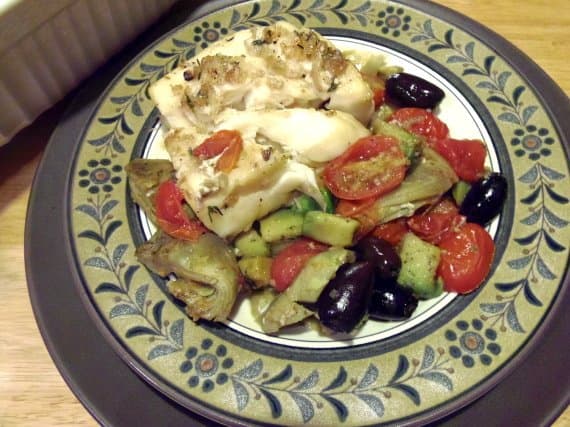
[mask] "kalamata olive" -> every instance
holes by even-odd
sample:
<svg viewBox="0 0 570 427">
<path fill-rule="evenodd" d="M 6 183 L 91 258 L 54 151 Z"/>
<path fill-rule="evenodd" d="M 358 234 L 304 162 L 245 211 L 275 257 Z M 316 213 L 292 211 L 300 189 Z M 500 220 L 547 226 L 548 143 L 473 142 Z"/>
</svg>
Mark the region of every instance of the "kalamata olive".
<svg viewBox="0 0 570 427">
<path fill-rule="evenodd" d="M 427 81 L 422 78 L 406 73 L 399 73 L 391 75 L 386 81 L 385 86 L 385 93 L 389 101 L 396 103 L 401 107 L 434 108 L 441 102 L 445 95 L 442 89 Z"/>
<path fill-rule="evenodd" d="M 371 263 L 364 261 L 344 265 L 338 270 L 336 276 L 329 282 L 320 295 L 317 302 L 318 308 L 318 315 L 322 324 L 333 331 L 347 333 L 351 332 L 365 317 L 372 288 L 373 267 Z"/>
<path fill-rule="evenodd" d="M 407 319 L 411 316 L 417 307 L 418 303 L 418 299 L 414 296 L 412 291 L 408 288 L 400 286 L 393 280 L 391 281 L 376 281 L 374 285 L 368 307 L 369 316 L 373 319 L 387 321 L 399 321 Z"/>
<path fill-rule="evenodd" d="M 460 214 L 465 216 L 468 222 L 474 222 L 484 226 L 500 213 L 507 196 L 507 182 L 504 176 L 498 173 L 491 173 L 490 175 L 479 180 L 472 184 L 463 201 L 460 208 Z"/>
<path fill-rule="evenodd" d="M 382 279 L 392 278 L 397 276 L 401 267 L 401 261 L 399 256 L 394 248 L 391 244 L 384 240 L 371 235 L 368 235 L 359 241 L 356 247 L 357 251 L 363 259 L 371 262 L 374 266 L 378 277 Z"/>
</svg>

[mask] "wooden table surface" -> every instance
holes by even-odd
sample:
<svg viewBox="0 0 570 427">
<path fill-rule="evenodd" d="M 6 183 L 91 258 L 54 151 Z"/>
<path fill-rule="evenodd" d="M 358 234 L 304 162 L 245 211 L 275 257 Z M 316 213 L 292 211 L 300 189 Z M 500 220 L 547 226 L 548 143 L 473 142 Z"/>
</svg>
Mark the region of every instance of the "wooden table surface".
<svg viewBox="0 0 570 427">
<path fill-rule="evenodd" d="M 8 144 L 0 148 L 0 298 L 3 304 L 0 314 L 0 426 L 46 426 L 55 425 L 92 426 L 97 424 L 63 381 L 46 350 L 34 319 L 27 292 L 24 264 L 24 228 L 27 204 L 33 177 L 49 136 L 66 104 L 65 100 L 53 108 L 20 133 Z M 546 2 L 539 0 L 441 0 L 437 2 L 467 15 L 490 28 L 510 41 L 532 58 L 570 95 L 570 75 L 568 69 L 570 34 L 570 0 L 553 0 Z M 555 427 L 570 426 L 570 407 L 554 423 Z"/>
</svg>

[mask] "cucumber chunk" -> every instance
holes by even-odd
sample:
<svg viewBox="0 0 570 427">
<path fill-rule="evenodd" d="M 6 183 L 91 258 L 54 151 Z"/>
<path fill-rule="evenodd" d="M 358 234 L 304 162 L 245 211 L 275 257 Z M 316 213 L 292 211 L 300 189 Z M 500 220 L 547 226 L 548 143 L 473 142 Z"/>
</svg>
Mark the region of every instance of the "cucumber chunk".
<svg viewBox="0 0 570 427">
<path fill-rule="evenodd" d="M 452 188 L 452 196 L 458 206 L 461 206 L 465 197 L 471 188 L 471 184 L 465 181 L 457 181 Z"/>
<path fill-rule="evenodd" d="M 360 225 L 358 221 L 338 215 L 317 211 L 311 211 L 306 213 L 302 229 L 302 234 L 320 242 L 335 246 L 345 247 L 351 245 L 355 234 Z"/>
<path fill-rule="evenodd" d="M 270 248 L 266 241 L 262 239 L 262 238 L 256 230 L 252 229 L 236 237 L 234 245 L 238 252 L 238 256 L 247 257 L 253 257 L 260 256 L 262 257 L 270 255 Z"/>
<path fill-rule="evenodd" d="M 260 229 L 261 237 L 267 242 L 271 242 L 298 237 L 302 234 L 303 229 L 304 215 L 300 212 L 289 209 L 281 209 L 260 220 Z"/>
<path fill-rule="evenodd" d="M 418 298 L 425 299 L 434 298 L 443 292 L 442 285 L 436 278 L 436 270 L 440 260 L 440 249 L 436 246 L 422 240 L 412 233 L 407 233 L 402 240 L 399 253 L 402 264 L 397 280 L 400 285 L 409 287 Z"/>
<path fill-rule="evenodd" d="M 255 256 L 253 257 L 246 257 L 239 260 L 238 265 L 242 273 L 249 282 L 256 288 L 261 288 L 270 285 L 271 277 L 271 272 L 272 258 L 263 256 Z"/>
<path fill-rule="evenodd" d="M 293 301 L 312 303 L 316 302 L 323 289 L 334 276 L 339 267 L 346 263 L 354 262 L 356 258 L 354 252 L 342 248 L 334 247 L 320 253 L 310 259 L 290 286 L 285 291 Z"/>
</svg>

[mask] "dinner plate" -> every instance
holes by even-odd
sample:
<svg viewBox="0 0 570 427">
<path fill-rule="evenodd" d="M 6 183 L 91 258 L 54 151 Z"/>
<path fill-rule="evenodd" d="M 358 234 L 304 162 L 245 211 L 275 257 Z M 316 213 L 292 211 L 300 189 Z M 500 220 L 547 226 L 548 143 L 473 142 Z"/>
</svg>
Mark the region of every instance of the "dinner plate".
<svg viewBox="0 0 570 427">
<path fill-rule="evenodd" d="M 431 5 L 412 3 L 292 1 L 209 5 L 207 12 L 149 45 L 107 87 L 75 140 L 74 150 L 69 152 L 65 202 L 66 239 L 78 289 L 88 311 L 106 339 L 128 365 L 158 391 L 185 408 L 227 424 L 259 424 L 356 425 L 397 422 L 401 424 L 428 421 L 455 411 L 487 392 L 518 365 L 558 311 L 567 275 L 568 215 L 565 209 L 568 199 L 567 129 L 558 121 L 560 111 L 568 108 L 566 98 L 557 92 L 543 75 L 525 73 L 510 46 L 493 44 L 455 16 Z M 193 323 L 164 291 L 164 281 L 149 274 L 134 258 L 134 248 L 146 238 L 143 222 L 128 196 L 124 173 L 127 161 L 150 151 L 155 142 L 158 116 L 146 94 L 148 85 L 178 63 L 234 31 L 253 25 L 265 25 L 282 19 L 315 28 L 336 41 L 382 51 L 442 83 L 460 108 L 460 119 L 488 143 L 492 168 L 499 169 L 509 178 L 509 199 L 499 222 L 493 228 L 497 249 L 493 271 L 484 287 L 474 295 L 447 299 L 442 304 L 427 308 L 421 322 L 396 327 L 396 333 L 373 330 L 360 341 L 289 337 L 276 339 L 260 336 L 243 327 L 239 313 L 228 325 Z"/>
</svg>

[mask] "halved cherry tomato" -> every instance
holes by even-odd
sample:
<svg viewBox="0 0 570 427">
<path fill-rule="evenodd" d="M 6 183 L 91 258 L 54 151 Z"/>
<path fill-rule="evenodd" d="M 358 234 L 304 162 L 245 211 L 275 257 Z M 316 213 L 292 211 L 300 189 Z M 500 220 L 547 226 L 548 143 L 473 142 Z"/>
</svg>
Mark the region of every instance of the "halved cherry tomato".
<svg viewBox="0 0 570 427">
<path fill-rule="evenodd" d="M 445 291 L 455 292 L 463 294 L 471 292 L 478 288 L 489 273 L 495 250 L 494 242 L 491 237 L 483 227 L 474 223 L 466 223 L 457 232 L 449 234 L 438 245 L 441 250 L 441 257 L 437 272 L 444 282 Z"/>
<path fill-rule="evenodd" d="M 453 232 L 465 222 L 465 218 L 459 214 L 459 210 L 455 203 L 449 199 L 445 198 L 440 201 L 434 206 L 424 212 L 416 214 L 407 220 L 407 224 L 411 231 L 423 240 L 436 245 L 449 233 Z"/>
<path fill-rule="evenodd" d="M 487 152 L 484 143 L 479 140 L 458 140 L 447 138 L 434 141 L 430 144 L 441 156 L 445 158 L 454 170 L 460 179 L 470 182 L 473 182 L 482 177 L 485 172 L 484 164 Z"/>
<path fill-rule="evenodd" d="M 339 199 L 339 200 L 335 209 L 335 213 L 342 216 L 349 217 L 353 217 L 358 215 L 366 210 L 370 207 L 377 201 L 376 197 L 366 199 L 358 200 L 351 200 Z"/>
<path fill-rule="evenodd" d="M 310 258 L 326 250 L 328 246 L 309 239 L 302 238 L 295 241 L 278 253 L 271 265 L 271 277 L 274 281 L 276 290 L 281 292 L 289 287 L 303 268 Z"/>
<path fill-rule="evenodd" d="M 323 172 L 324 183 L 337 198 L 349 200 L 359 200 L 377 197 L 390 191 L 400 185 L 405 176 L 408 161 L 401 149 L 398 140 L 391 137 L 374 135 L 360 138 L 342 154 L 327 164 Z"/>
<path fill-rule="evenodd" d="M 198 146 L 192 150 L 192 154 L 203 160 L 210 159 L 221 154 L 216 163 L 216 169 L 222 172 L 227 173 L 232 170 L 239 159 L 243 146 L 243 141 L 240 132 L 233 130 L 220 130 L 206 139 Z"/>
<path fill-rule="evenodd" d="M 176 185 L 174 181 L 170 180 L 162 183 L 158 188 L 155 200 L 155 206 L 158 225 L 164 232 L 173 237 L 184 240 L 196 241 L 199 237 L 207 231 L 203 224 L 197 220 L 189 218 L 188 214 L 184 211 L 183 206 L 184 196 L 182 192 Z"/>
<path fill-rule="evenodd" d="M 384 223 L 378 225 L 373 229 L 371 234 L 377 237 L 386 241 L 392 245 L 395 246 L 399 244 L 403 237 L 409 230 L 405 218 L 401 218 Z"/>
<path fill-rule="evenodd" d="M 427 110 L 419 108 L 402 108 L 395 111 L 390 117 L 388 121 L 396 124 L 402 127 L 412 133 L 426 137 L 429 140 L 437 140 L 447 138 L 449 134 L 449 130 L 446 124 L 436 117 L 434 114 Z"/>
</svg>

